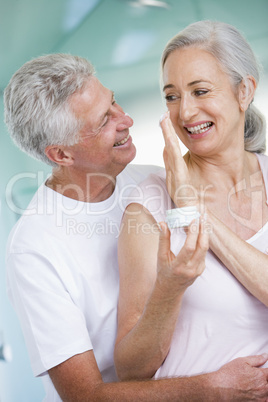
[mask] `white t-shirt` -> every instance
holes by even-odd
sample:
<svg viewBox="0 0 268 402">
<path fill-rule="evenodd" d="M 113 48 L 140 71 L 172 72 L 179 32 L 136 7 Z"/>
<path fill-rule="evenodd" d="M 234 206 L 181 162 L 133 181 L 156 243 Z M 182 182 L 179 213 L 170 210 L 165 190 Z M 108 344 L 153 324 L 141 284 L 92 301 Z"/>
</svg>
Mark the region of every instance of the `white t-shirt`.
<svg viewBox="0 0 268 402">
<path fill-rule="evenodd" d="M 155 378 L 170 376 L 188 376 L 216 370 L 234 358 L 239 357 L 264 353 L 268 353 L 268 308 L 251 294 L 230 272 L 209 249 L 206 259 L 206 267 L 203 273 L 185 292 L 169 353 L 163 364 L 156 373 Z M 151 213 L 157 222 L 164 221 L 166 210 L 175 207 L 168 194 L 166 189 L 164 172 L 159 175 L 151 174 L 139 187 L 139 195 L 135 190 L 133 202 L 143 204 Z M 250 244 L 264 253 L 268 253 L 268 222 L 261 230 L 248 240 Z M 186 236 L 184 229 L 173 229 L 171 235 L 171 250 L 177 255 L 185 242 Z M 261 169 L 266 189 L 266 195 L 268 195 L 268 157 L 263 155 L 257 155 Z"/>
<path fill-rule="evenodd" d="M 124 211 L 128 196 L 135 186 L 151 172 L 158 171 L 160 167 L 130 165 L 117 177 L 115 190 L 111 197 L 100 203 L 84 203 L 65 197 L 43 185 L 38 190 L 24 214 L 14 227 L 10 235 L 7 250 L 7 277 L 8 295 L 19 317 L 30 357 L 32 368 L 35 376 L 42 375 L 46 393 L 46 401 L 52 402 L 61 401 L 47 373 L 48 370 L 75 355 L 93 349 L 96 360 L 104 381 L 116 381 L 113 358 L 114 343 L 116 336 L 116 314 L 119 286 L 117 254 L 117 243 L 122 215 Z"/>
</svg>

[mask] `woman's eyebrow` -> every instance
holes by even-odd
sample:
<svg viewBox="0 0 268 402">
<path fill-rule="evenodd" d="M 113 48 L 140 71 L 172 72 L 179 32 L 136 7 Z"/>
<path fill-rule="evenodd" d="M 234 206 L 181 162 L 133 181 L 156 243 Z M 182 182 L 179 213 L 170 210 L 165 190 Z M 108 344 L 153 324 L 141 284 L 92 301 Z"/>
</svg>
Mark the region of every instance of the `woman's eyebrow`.
<svg viewBox="0 0 268 402">
<path fill-rule="evenodd" d="M 168 84 L 163 87 L 163 91 L 165 91 L 167 89 L 176 87 L 172 84 Z"/>
<path fill-rule="evenodd" d="M 212 83 L 208 80 L 202 79 L 197 80 L 193 81 L 188 84 L 187 85 L 187 86 L 191 86 L 201 83 Z"/>
<path fill-rule="evenodd" d="M 208 83 L 212 84 L 211 83 L 209 80 L 199 79 L 200 80 L 195 80 L 187 84 L 188 87 L 190 87 L 200 83 Z M 175 85 L 171 84 L 168 84 L 163 87 L 163 91 L 165 91 L 167 89 L 171 89 L 175 88 Z"/>
</svg>

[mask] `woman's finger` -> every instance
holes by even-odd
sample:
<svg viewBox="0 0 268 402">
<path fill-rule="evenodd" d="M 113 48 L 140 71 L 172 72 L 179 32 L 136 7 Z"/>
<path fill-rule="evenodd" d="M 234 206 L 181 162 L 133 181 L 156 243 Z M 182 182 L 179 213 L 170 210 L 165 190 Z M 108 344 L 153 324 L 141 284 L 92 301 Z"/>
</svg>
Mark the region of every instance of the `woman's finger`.
<svg viewBox="0 0 268 402">
<path fill-rule="evenodd" d="M 159 241 L 158 252 L 158 257 L 162 259 L 162 258 L 166 258 L 167 255 L 170 251 L 170 232 L 166 223 L 165 222 L 161 222 L 159 223 L 160 231 Z"/>
<path fill-rule="evenodd" d="M 208 224 L 204 218 L 203 215 L 200 219 L 198 239 L 197 238 L 196 248 L 191 259 L 191 265 L 194 266 L 198 267 L 199 273 L 200 275 L 203 271 L 205 266 L 205 257 L 209 248 L 209 234 L 210 232 Z"/>
<path fill-rule="evenodd" d="M 169 143 L 168 139 L 170 138 L 170 134 L 169 127 L 167 121 L 168 115 L 168 111 L 161 116 L 160 121 L 159 123 L 162 130 L 163 135 L 166 147 L 167 146 L 169 145 Z"/>
<path fill-rule="evenodd" d="M 165 143 L 166 147 L 172 151 L 173 150 L 176 156 L 177 155 L 182 156 L 180 147 L 177 135 L 175 131 L 172 123 L 169 117 L 169 115 L 167 111 L 164 115 L 164 116 L 160 122 L 160 126 L 161 126 Z"/>
<path fill-rule="evenodd" d="M 197 243 L 199 235 L 199 230 L 200 228 L 199 221 L 195 219 L 191 223 L 188 228 L 187 232 L 187 236 L 184 245 L 179 253 L 176 258 L 178 261 L 181 260 L 186 264 L 190 261 L 196 251 Z"/>
<path fill-rule="evenodd" d="M 165 147 L 169 160 L 169 164 L 175 174 L 177 173 L 181 175 L 185 170 L 185 174 L 188 175 L 188 170 L 186 166 L 182 155 L 178 137 L 175 131 L 172 123 L 169 117 L 167 112 L 162 119 L 160 123 L 162 130 L 165 142 Z"/>
<path fill-rule="evenodd" d="M 166 171 L 169 170 L 170 170 L 169 159 L 169 155 L 166 147 L 164 147 L 163 154 L 163 158 L 165 166 Z"/>
<path fill-rule="evenodd" d="M 168 192 L 171 198 L 178 207 L 189 205 L 192 205 L 193 201 L 192 200 L 193 188 L 191 185 L 191 181 L 188 169 L 181 152 L 178 138 L 171 121 L 167 112 L 163 117 L 160 123 L 165 141 L 165 147 L 163 152 L 163 156 L 166 172 L 166 183 Z"/>
</svg>

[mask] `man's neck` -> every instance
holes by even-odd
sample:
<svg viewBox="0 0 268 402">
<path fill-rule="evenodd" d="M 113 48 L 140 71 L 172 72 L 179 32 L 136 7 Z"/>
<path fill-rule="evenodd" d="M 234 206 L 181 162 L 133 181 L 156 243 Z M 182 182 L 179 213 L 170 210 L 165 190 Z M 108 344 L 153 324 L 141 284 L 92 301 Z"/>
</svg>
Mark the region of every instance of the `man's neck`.
<svg viewBox="0 0 268 402">
<path fill-rule="evenodd" d="M 46 186 L 59 193 L 65 196 L 79 201 L 95 203 L 103 201 L 109 198 L 112 194 L 115 188 L 116 178 L 106 174 L 100 173 L 82 173 L 76 174 L 70 171 L 57 168 L 52 170 L 52 174 L 46 183 Z"/>
</svg>

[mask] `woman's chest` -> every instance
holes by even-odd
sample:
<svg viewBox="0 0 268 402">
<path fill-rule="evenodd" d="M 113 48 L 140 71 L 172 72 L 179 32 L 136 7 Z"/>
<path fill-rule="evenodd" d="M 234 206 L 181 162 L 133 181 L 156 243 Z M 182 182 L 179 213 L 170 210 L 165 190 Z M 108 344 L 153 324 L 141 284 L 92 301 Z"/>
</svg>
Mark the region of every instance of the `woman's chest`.
<svg viewBox="0 0 268 402">
<path fill-rule="evenodd" d="M 236 192 L 238 191 L 230 191 L 226 193 L 220 193 L 216 194 L 212 197 L 207 197 L 204 202 L 206 208 L 210 210 L 214 215 L 242 239 L 247 240 L 256 234 L 268 221 L 268 208 L 266 200 L 266 194 L 263 187 L 259 187 L 255 190 Z"/>
</svg>

